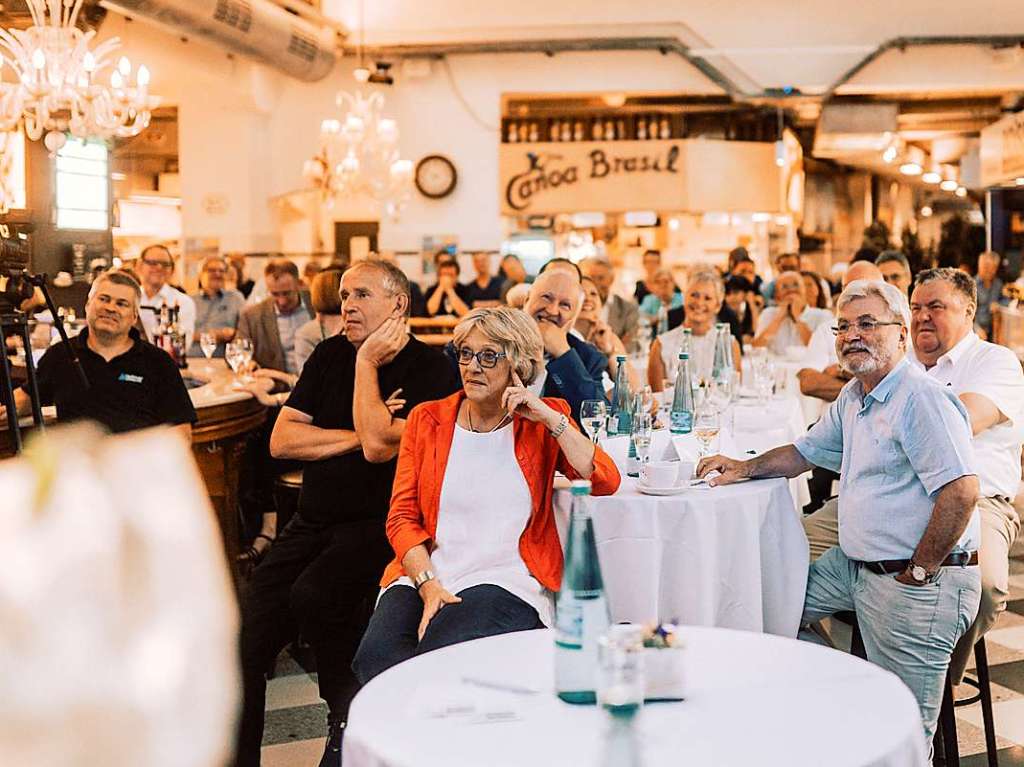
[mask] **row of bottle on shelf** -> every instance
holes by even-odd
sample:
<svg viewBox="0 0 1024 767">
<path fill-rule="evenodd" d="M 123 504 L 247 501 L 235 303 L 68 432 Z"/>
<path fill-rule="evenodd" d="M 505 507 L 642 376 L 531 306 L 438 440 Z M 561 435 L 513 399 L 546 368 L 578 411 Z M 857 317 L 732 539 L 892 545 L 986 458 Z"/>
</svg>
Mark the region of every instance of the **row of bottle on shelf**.
<svg viewBox="0 0 1024 767">
<path fill-rule="evenodd" d="M 507 120 L 503 139 L 507 143 L 565 142 L 668 139 L 673 137 L 672 120 L 666 115 L 636 115 L 623 118 L 600 117 L 574 118 L 550 118 L 535 120 Z"/>
<path fill-rule="evenodd" d="M 177 304 L 169 305 L 165 301 L 160 307 L 157 317 L 157 325 L 153 334 L 153 343 L 168 353 L 179 368 L 187 368 L 187 354 L 185 334 L 180 323 L 180 308 Z"/>
</svg>

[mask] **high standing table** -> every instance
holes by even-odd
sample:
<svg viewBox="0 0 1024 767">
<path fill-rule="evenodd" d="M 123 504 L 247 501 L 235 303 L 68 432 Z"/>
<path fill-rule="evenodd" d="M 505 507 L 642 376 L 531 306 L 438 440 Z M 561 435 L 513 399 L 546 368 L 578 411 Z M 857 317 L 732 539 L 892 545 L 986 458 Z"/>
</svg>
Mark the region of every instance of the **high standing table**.
<svg viewBox="0 0 1024 767">
<path fill-rule="evenodd" d="M 721 767 L 821 767 L 923 767 L 926 763 L 924 737 L 918 707 L 908 688 L 893 674 L 847 654 L 810 643 L 757 634 L 717 629 L 682 627 L 688 691 L 684 702 L 649 704 L 642 709 L 634 725 L 644 765 L 695 765 Z M 344 740 L 343 760 L 346 767 L 583 767 L 602 765 L 607 751 L 608 716 L 598 707 L 565 704 L 553 694 L 553 635 L 544 630 L 514 633 L 462 643 L 419 656 L 387 670 L 366 685 L 352 703 Z"/>
</svg>

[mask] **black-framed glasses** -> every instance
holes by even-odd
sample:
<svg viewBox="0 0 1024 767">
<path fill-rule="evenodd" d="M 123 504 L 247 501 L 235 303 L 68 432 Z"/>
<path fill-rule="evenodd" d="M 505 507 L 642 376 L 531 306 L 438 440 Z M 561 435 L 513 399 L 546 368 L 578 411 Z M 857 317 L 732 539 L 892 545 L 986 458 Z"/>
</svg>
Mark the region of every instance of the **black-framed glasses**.
<svg viewBox="0 0 1024 767">
<path fill-rule="evenodd" d="M 474 352 L 467 347 L 460 347 L 457 351 L 459 365 L 469 365 L 475 357 L 480 366 L 485 369 L 493 369 L 499 360 L 508 356 L 504 353 L 498 352 L 488 349 L 483 350 L 479 352 Z"/>
<path fill-rule="evenodd" d="M 869 334 L 875 331 L 879 327 L 885 326 L 904 325 L 899 321 L 890 321 L 886 322 L 864 319 L 851 323 L 841 321 L 831 328 L 832 332 L 835 336 L 842 336 L 847 334 L 852 327 L 856 327 L 859 332 L 863 334 Z"/>
</svg>

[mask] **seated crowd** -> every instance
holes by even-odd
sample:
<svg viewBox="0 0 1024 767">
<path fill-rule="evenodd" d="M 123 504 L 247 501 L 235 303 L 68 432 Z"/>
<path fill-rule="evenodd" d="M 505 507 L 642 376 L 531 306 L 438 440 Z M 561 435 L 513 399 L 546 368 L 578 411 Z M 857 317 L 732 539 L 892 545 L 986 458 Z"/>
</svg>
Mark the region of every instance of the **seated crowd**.
<svg viewBox="0 0 1024 767">
<path fill-rule="evenodd" d="M 647 342 L 649 348 L 646 384 L 658 392 L 668 384 L 685 334 L 697 376 L 711 375 L 717 322 L 729 325 L 737 371 L 746 344 L 805 361 L 798 375 L 801 393 L 822 402 L 821 418 L 796 442 L 742 462 L 718 455 L 703 459 L 697 469 L 714 486 L 751 478 L 813 473 L 812 504 L 804 521 L 812 555 L 803 619 L 812 624 L 839 611 L 856 611 L 868 659 L 896 673 L 917 697 L 926 738 L 934 733 L 946 673 L 959 684 L 974 644 L 1007 606 L 1010 552 L 1021 523 L 1012 503 L 1020 485 L 1024 374 L 1014 354 L 979 337 L 991 329 L 992 255 L 983 255 L 977 279 L 953 269 L 929 269 L 912 276 L 907 258 L 892 250 L 848 266 L 835 302 L 831 286 L 790 253 L 777 257 L 775 280 L 763 281 L 743 248 L 732 251 L 726 271 L 692 265 L 681 289 L 656 251 L 647 251 L 633 297 L 615 291 L 615 268 L 604 258 L 552 259 L 530 283 L 519 259 L 507 255 L 493 276 L 488 254 L 475 254 L 473 282 L 461 284 L 459 262 L 446 252 L 435 258 L 437 282 L 424 294 L 390 261 L 374 259 L 316 273 L 307 291 L 293 262 L 270 259 L 263 274 L 266 298 L 249 304 L 225 283 L 232 263 L 215 256 L 202 263 L 200 292 L 189 298 L 167 284 L 174 262 L 166 248 L 148 248 L 137 265 L 139 282 L 125 272 L 104 272 L 91 286 L 84 332 L 71 342 L 95 386 L 88 403 L 74 390 L 67 352 L 54 345 L 39 362 L 41 394 L 58 405 L 58 418 L 93 417 L 117 431 L 168 422 L 186 430 L 196 416 L 171 360 L 144 341 L 155 301 L 172 300 L 189 310 L 189 341 L 211 332 L 219 347 L 237 337 L 250 339 L 259 369 L 250 391 L 272 410 L 252 460 L 261 482 L 290 466 L 304 469 L 296 515 L 278 534 L 267 488 L 256 490 L 251 528 L 263 542 L 247 552 L 253 566 L 241 598 L 243 702 L 236 765 L 259 765 L 268 668 L 282 649 L 301 635 L 315 654 L 320 692 L 328 707 L 328 739 L 321 767 L 338 764 L 349 703 L 360 686 L 396 663 L 433 649 L 494 634 L 551 626 L 563 559 L 552 510 L 553 474 L 590 479 L 594 495 L 615 494 L 621 479 L 613 461 L 578 429 L 581 404 L 607 396 L 621 356 Z M 413 313 L 456 317 L 452 340 L 441 348 L 425 344 L 408 330 Z"/>
</svg>

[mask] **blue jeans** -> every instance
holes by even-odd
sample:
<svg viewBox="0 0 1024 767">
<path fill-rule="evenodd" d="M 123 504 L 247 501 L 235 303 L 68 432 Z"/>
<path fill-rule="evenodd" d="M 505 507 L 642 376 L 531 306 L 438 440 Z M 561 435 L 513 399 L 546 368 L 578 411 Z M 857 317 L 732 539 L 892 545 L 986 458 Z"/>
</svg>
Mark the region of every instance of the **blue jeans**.
<svg viewBox="0 0 1024 767">
<path fill-rule="evenodd" d="M 357 651 L 352 666 L 358 681 L 363 684 L 390 667 L 419 654 L 460 642 L 494 635 L 543 627 L 536 610 L 529 604 L 499 586 L 484 584 L 464 589 L 457 594 L 463 602 L 446 605 L 431 620 L 422 640 L 418 642 L 417 633 L 423 612 L 423 603 L 416 589 L 402 585 L 391 586 L 381 597 Z"/>
<path fill-rule="evenodd" d="M 876 574 L 846 556 L 839 547 L 832 547 L 810 566 L 803 616 L 804 623 L 817 621 L 838 611 L 855 611 L 868 660 L 896 674 L 908 686 L 919 704 L 926 742 L 930 748 L 941 705 L 943 687 L 953 648 L 973 622 L 978 611 L 981 589 L 979 567 L 942 567 L 932 583 L 921 586 L 903 585 L 892 576 Z"/>
</svg>

